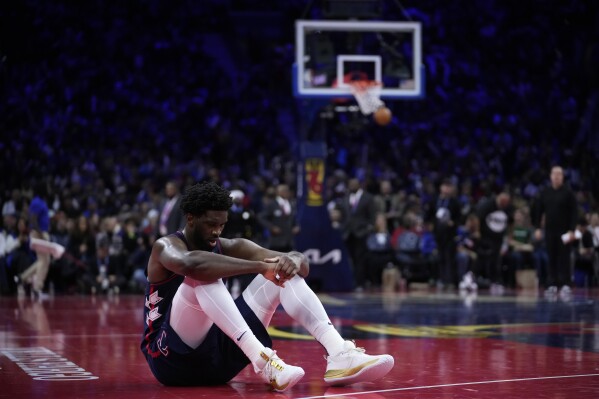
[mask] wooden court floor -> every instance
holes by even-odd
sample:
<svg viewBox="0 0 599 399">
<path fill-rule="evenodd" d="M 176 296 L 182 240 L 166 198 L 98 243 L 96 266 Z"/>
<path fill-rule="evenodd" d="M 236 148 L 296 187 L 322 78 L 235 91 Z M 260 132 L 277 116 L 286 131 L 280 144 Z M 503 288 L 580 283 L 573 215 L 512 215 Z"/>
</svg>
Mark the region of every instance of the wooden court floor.
<svg viewBox="0 0 599 399">
<path fill-rule="evenodd" d="M 275 348 L 285 361 L 304 367 L 306 375 L 294 388 L 283 394 L 272 393 L 246 369 L 229 384 L 217 387 L 183 388 L 164 387 L 154 380 L 138 348 L 143 328 L 142 311 L 143 295 L 97 296 L 57 296 L 41 302 L 27 297 L 0 297 L 0 398 L 109 398 L 113 399 L 160 398 L 358 398 L 363 399 L 404 398 L 599 398 L 599 291 L 575 291 L 571 300 L 547 299 L 537 292 L 509 292 L 502 296 L 491 296 L 483 291 L 474 296 L 423 290 L 401 293 L 326 294 L 320 296 L 334 323 L 346 338 L 351 338 L 372 353 L 391 353 L 395 358 L 395 366 L 389 375 L 380 381 L 341 388 L 326 387 L 322 379 L 325 367 L 322 348 L 280 309 L 274 318 L 271 330 Z"/>
</svg>

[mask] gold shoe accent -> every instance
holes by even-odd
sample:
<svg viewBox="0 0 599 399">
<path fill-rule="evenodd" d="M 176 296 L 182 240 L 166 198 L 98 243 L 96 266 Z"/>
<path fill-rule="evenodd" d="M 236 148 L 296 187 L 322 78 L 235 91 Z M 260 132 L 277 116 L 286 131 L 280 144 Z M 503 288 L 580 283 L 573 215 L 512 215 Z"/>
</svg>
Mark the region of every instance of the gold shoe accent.
<svg viewBox="0 0 599 399">
<path fill-rule="evenodd" d="M 271 380 L 270 384 L 274 390 L 278 391 L 282 391 L 286 389 L 289 384 L 290 383 L 287 383 L 281 386 L 277 384 L 275 379 L 274 379 L 272 380 Z"/>
<path fill-rule="evenodd" d="M 373 364 L 377 362 L 380 359 L 374 359 L 370 361 L 349 369 L 333 370 L 327 370 L 324 376 L 327 379 L 342 378 L 354 375 L 364 368 Z"/>
<path fill-rule="evenodd" d="M 278 370 L 281 371 L 285 368 L 279 364 L 276 360 L 269 358 L 263 351 L 262 353 L 261 351 L 260 356 L 265 360 L 272 366 Z"/>
</svg>

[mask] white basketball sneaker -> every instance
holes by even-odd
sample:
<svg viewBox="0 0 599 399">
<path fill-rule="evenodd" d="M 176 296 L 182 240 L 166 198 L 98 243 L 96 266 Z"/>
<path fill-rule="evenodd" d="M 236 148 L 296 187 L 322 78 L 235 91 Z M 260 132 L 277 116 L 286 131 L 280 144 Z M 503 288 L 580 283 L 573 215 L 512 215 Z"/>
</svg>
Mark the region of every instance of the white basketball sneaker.
<svg viewBox="0 0 599 399">
<path fill-rule="evenodd" d="M 327 384 L 336 386 L 347 385 L 362 382 L 370 382 L 382 378 L 391 370 L 394 365 L 394 358 L 390 355 L 386 354 L 380 355 L 370 355 L 366 354 L 364 349 L 357 347 L 353 341 L 345 341 L 344 348 L 340 353 L 326 357 L 327 365 L 324 380 Z"/>
<path fill-rule="evenodd" d="M 302 368 L 286 364 L 285 362 L 276 355 L 276 351 L 269 348 L 266 348 L 267 353 L 261 351 L 260 355 L 266 362 L 266 364 L 262 370 L 258 372 L 258 373 L 267 384 L 270 384 L 273 389 L 278 392 L 284 392 L 292 387 L 306 374 Z M 268 354 L 268 350 L 273 353 Z"/>
</svg>

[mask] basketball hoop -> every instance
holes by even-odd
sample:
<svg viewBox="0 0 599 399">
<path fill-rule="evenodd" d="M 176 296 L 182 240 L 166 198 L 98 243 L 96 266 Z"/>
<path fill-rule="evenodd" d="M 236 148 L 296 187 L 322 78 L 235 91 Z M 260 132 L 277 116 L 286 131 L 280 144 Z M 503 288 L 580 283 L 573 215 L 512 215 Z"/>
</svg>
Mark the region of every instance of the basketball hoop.
<svg viewBox="0 0 599 399">
<path fill-rule="evenodd" d="M 386 105 L 380 98 L 382 88 L 382 84 L 380 82 L 369 80 L 357 80 L 348 82 L 352 94 L 355 98 L 363 115 L 368 115 L 373 113 L 377 110 Z"/>
</svg>

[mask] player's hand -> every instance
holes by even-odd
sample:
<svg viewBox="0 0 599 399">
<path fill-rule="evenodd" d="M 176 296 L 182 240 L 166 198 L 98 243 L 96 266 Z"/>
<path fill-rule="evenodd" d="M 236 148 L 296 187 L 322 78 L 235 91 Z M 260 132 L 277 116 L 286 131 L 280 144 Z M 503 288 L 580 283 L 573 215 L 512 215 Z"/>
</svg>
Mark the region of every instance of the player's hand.
<svg viewBox="0 0 599 399">
<path fill-rule="evenodd" d="M 300 252 L 296 251 L 292 251 L 286 254 L 286 255 L 294 261 L 299 268 L 297 274 L 304 278 L 308 277 L 309 271 L 309 264 L 308 260 L 304 254 Z"/>
<path fill-rule="evenodd" d="M 272 282 L 277 285 L 283 287 L 286 280 L 281 278 L 278 272 L 279 268 L 278 257 L 276 258 L 265 259 L 264 262 L 267 266 L 266 271 L 262 273 L 264 277 Z"/>
<path fill-rule="evenodd" d="M 265 259 L 265 262 L 277 262 L 277 272 L 280 280 L 286 281 L 292 278 L 297 275 L 300 270 L 300 264 L 293 258 L 286 254 L 285 254 L 272 258 Z"/>
</svg>

